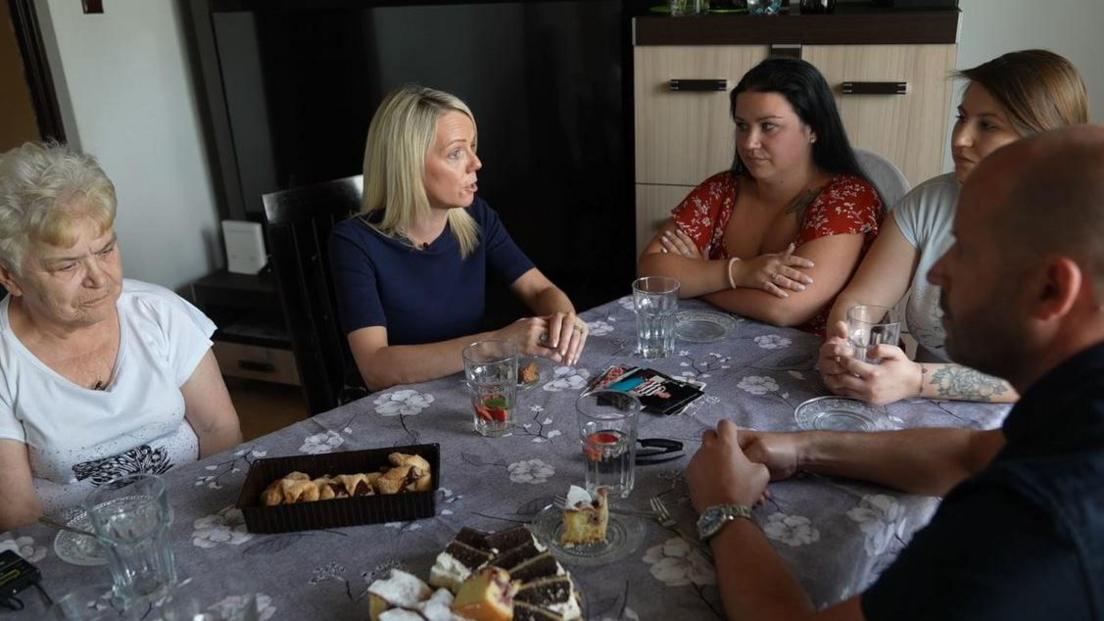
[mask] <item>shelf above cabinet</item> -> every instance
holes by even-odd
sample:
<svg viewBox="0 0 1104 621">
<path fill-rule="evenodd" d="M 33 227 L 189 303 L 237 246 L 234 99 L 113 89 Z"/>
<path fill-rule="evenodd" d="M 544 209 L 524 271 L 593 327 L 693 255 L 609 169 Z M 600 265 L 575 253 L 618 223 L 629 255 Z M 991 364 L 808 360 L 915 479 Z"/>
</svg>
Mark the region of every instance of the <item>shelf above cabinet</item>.
<svg viewBox="0 0 1104 621">
<path fill-rule="evenodd" d="M 688 45 L 725 45 L 786 44 L 817 45 L 856 44 L 956 44 L 959 29 L 960 11 L 954 10 L 888 11 L 841 11 L 827 15 L 787 15 L 769 16 L 723 15 L 700 17 L 643 16 L 634 18 L 634 46 Z"/>
</svg>

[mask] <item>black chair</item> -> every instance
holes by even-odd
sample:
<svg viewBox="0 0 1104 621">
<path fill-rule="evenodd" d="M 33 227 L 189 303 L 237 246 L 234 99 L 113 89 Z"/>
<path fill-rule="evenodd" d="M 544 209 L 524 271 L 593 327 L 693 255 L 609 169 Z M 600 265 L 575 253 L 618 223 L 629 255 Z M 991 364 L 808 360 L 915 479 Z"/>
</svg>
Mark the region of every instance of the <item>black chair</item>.
<svg viewBox="0 0 1104 621">
<path fill-rule="evenodd" d="M 328 240 L 333 225 L 359 211 L 362 194 L 362 176 L 358 175 L 263 195 L 267 227 L 268 246 L 278 291 L 291 339 L 300 378 L 309 409 L 315 415 L 367 394 L 336 316 L 336 302 L 329 263 Z"/>
</svg>

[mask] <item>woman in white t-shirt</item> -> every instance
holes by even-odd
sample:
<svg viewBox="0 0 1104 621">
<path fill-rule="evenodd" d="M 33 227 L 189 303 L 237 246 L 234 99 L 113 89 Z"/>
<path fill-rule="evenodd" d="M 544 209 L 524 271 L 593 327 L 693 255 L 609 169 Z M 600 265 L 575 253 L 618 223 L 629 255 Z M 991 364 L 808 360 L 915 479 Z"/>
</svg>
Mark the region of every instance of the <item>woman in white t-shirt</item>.
<svg viewBox="0 0 1104 621">
<path fill-rule="evenodd" d="M 0 531 L 5 531 L 76 504 L 96 486 L 122 475 L 139 472 L 162 473 L 176 465 L 225 450 L 241 442 L 240 425 L 210 348 L 214 325 L 199 311 L 167 289 L 122 278 L 122 266 L 114 228 L 116 201 L 114 187 L 93 158 L 58 145 L 27 144 L 0 155 L 0 281 L 10 292 L 0 303 Z"/>
<path fill-rule="evenodd" d="M 955 171 L 923 182 L 901 199 L 847 287 L 837 298 L 829 317 L 826 343 L 821 347 L 818 367 L 828 388 L 834 393 L 883 404 L 911 397 L 976 401 L 1011 402 L 1019 397 L 1008 382 L 950 362 L 944 343 L 940 304 L 940 289 L 927 281 L 927 271 L 953 244 L 952 230 L 960 186 L 981 159 L 1003 146 L 1024 137 L 1050 129 L 1089 122 L 1086 89 L 1076 69 L 1064 57 L 1041 49 L 1008 53 L 957 75 L 969 81 L 962 97 L 951 139 Z M 881 344 L 875 352 L 880 364 L 866 364 L 851 357 L 847 341 L 846 310 L 857 304 L 871 304 L 893 307 L 908 293 L 904 320 L 919 346 L 915 362 L 898 347 Z"/>
</svg>

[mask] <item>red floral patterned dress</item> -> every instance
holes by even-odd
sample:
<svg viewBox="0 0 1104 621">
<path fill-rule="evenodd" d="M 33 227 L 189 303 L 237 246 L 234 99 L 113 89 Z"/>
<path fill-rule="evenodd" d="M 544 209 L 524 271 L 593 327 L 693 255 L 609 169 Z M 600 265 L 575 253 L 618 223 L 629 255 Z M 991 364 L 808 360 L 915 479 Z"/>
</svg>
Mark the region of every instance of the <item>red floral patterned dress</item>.
<svg viewBox="0 0 1104 621">
<path fill-rule="evenodd" d="M 829 182 L 803 212 L 798 233 L 793 241 L 797 247 L 818 238 L 841 234 L 864 234 L 860 260 L 864 256 L 877 234 L 883 214 L 883 205 L 873 185 L 858 177 L 850 175 L 838 175 Z M 673 220 L 695 243 L 701 252 L 710 259 L 726 259 L 730 257 L 723 243 L 724 233 L 735 206 L 741 182 L 726 170 L 710 177 L 692 191 L 672 212 Z M 835 297 L 799 329 L 823 335 L 827 319 Z"/>
</svg>

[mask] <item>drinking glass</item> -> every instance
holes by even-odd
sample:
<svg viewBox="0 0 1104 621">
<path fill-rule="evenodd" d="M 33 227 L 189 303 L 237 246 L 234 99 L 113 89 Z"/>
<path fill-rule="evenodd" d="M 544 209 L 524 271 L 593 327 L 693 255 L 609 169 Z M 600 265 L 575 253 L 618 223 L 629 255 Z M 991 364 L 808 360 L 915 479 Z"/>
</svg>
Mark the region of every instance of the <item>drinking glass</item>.
<svg viewBox="0 0 1104 621">
<path fill-rule="evenodd" d="M 106 556 L 113 580 L 115 596 L 127 609 L 140 600 L 162 597 L 176 581 L 173 553 L 168 538 L 168 531 L 172 521 L 172 511 L 168 504 L 165 484 L 159 476 L 150 474 L 134 474 L 115 479 L 100 486 L 85 499 L 84 504 Z"/>
<path fill-rule="evenodd" d="M 517 393 L 518 347 L 511 342 L 489 340 L 474 343 L 465 348 L 462 353 L 466 379 L 473 409 L 473 425 L 476 432 L 485 436 L 500 436 L 510 428 Z"/>
<path fill-rule="evenodd" d="M 898 346 L 900 335 L 900 322 L 896 312 L 888 307 L 873 305 L 856 305 L 848 310 L 847 318 L 849 341 L 853 349 L 853 357 L 863 362 L 877 364 L 878 360 L 872 357 L 872 349 L 881 344 Z"/>
<path fill-rule="evenodd" d="M 781 9 L 782 0 L 745 0 L 749 15 L 774 15 L 779 13 Z"/>
<path fill-rule="evenodd" d="M 675 325 L 678 302 L 679 281 L 673 278 L 657 276 L 638 278 L 633 284 L 634 306 L 636 317 L 638 351 L 646 359 L 664 358 L 670 356 L 674 350 Z"/>
<path fill-rule="evenodd" d="M 800 0 L 800 10 L 801 14 L 821 14 L 834 12 L 836 0 Z"/>
<path fill-rule="evenodd" d="M 671 16 L 683 16 L 704 15 L 709 12 L 710 4 L 710 0 L 669 0 L 668 5 Z"/>
<path fill-rule="evenodd" d="M 586 470 L 585 475 L 586 489 L 593 495 L 599 487 L 606 487 L 610 497 L 619 496 L 623 498 L 629 496 L 634 486 L 638 415 L 642 405 L 635 395 L 617 391 L 602 390 L 583 394 L 576 401 L 577 419 Z"/>
</svg>

